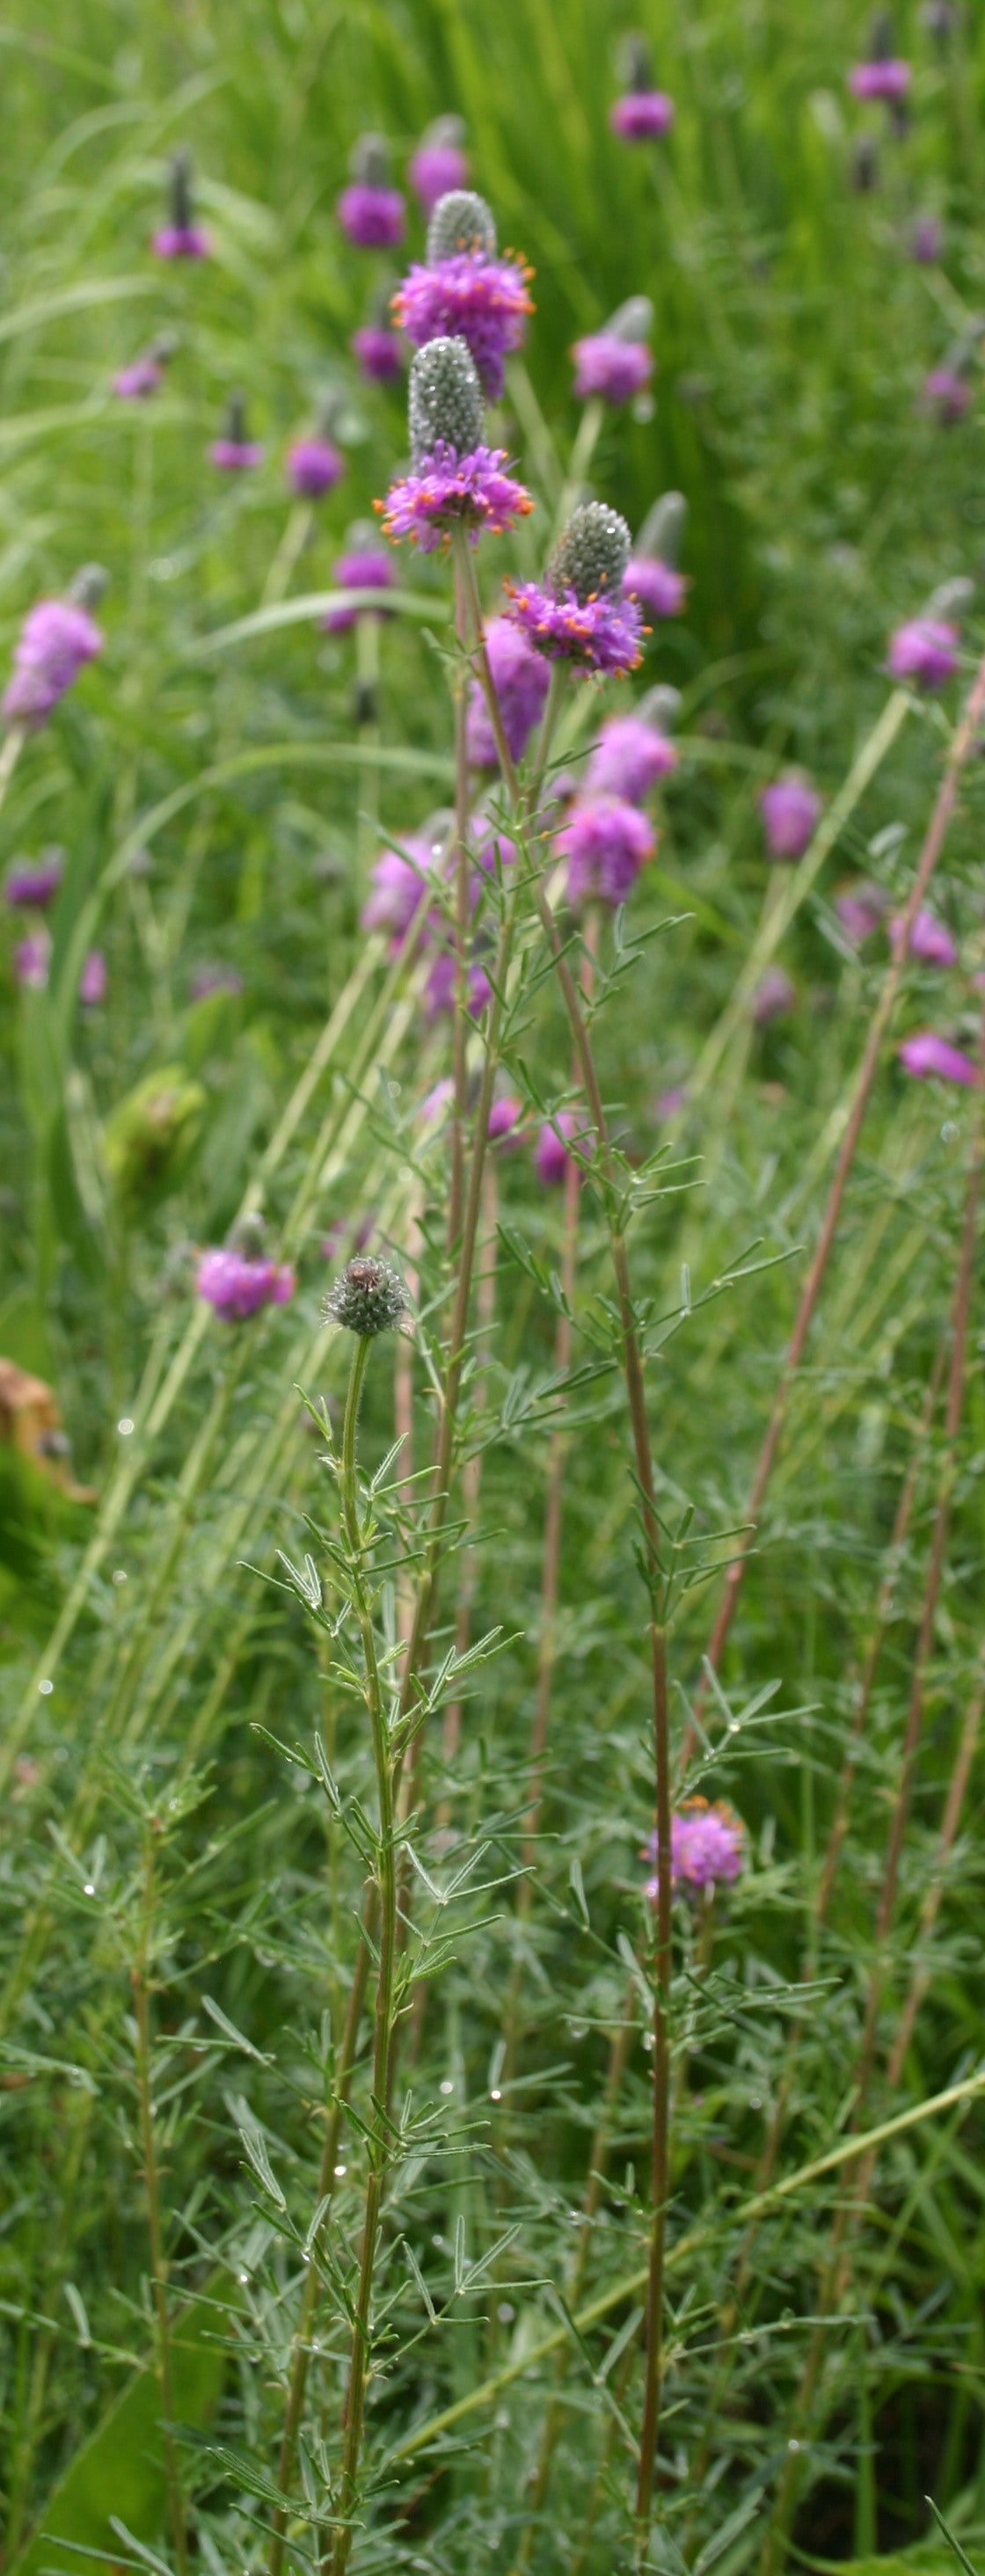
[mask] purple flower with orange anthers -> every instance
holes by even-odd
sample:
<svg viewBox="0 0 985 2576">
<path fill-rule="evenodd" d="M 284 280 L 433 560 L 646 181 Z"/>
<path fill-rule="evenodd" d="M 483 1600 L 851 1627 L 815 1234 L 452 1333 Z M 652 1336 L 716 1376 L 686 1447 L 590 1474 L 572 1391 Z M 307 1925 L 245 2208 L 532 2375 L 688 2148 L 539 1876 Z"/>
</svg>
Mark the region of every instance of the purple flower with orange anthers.
<svg viewBox="0 0 985 2576">
<path fill-rule="evenodd" d="M 676 747 L 666 734 L 640 714 L 612 717 L 604 723 L 588 764 L 585 781 L 587 792 L 623 798 L 635 805 L 645 800 L 657 783 L 677 768 L 679 756 Z"/>
<path fill-rule="evenodd" d="M 430 218 L 441 198 L 452 191 L 465 191 L 468 180 L 468 162 L 463 148 L 465 131 L 462 119 L 456 115 L 446 115 L 435 120 L 428 126 L 408 166 L 408 177 L 426 218 Z"/>
<path fill-rule="evenodd" d="M 644 625 L 637 605 L 620 594 L 629 554 L 630 534 L 624 519 L 605 505 L 592 501 L 578 506 L 564 529 L 548 565 L 545 583 L 506 584 L 511 599 L 507 614 L 535 648 L 551 660 L 565 660 L 581 671 L 625 672 L 638 666 Z"/>
<path fill-rule="evenodd" d="M 505 358 L 521 346 L 532 305 L 527 288 L 532 271 L 512 255 L 498 255 L 493 217 L 484 200 L 466 191 L 453 191 L 440 198 L 429 225 L 426 262 L 414 264 L 393 299 L 393 314 L 418 350 L 438 338 L 462 338 L 470 350 L 487 400 L 498 401 L 503 389 Z"/>
<path fill-rule="evenodd" d="M 483 402 L 478 373 L 463 338 L 443 336 L 417 352 L 412 364 L 409 397 L 411 472 L 395 481 L 382 507 L 384 531 L 393 540 L 407 536 L 427 553 L 449 538 L 454 527 L 461 527 L 474 546 L 482 533 L 503 534 L 534 506 L 523 486 L 505 472 L 506 451 L 489 449 L 483 442 Z"/>
</svg>

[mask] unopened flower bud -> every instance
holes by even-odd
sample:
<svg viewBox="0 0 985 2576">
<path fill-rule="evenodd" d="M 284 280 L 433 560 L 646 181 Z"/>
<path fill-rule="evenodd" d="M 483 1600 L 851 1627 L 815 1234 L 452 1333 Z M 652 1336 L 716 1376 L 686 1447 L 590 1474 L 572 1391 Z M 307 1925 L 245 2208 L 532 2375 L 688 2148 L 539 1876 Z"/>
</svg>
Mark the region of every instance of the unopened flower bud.
<svg viewBox="0 0 985 2576">
<path fill-rule="evenodd" d="M 173 153 L 170 165 L 170 206 L 171 222 L 177 231 L 187 231 L 191 228 L 193 219 L 192 204 L 192 160 L 188 149 L 182 145 Z"/>
<path fill-rule="evenodd" d="M 603 593 L 617 595 L 630 557 L 631 541 L 629 528 L 620 514 L 601 502 L 587 502 L 575 508 L 553 551 L 548 576 L 556 594 L 572 590 L 581 605 Z"/>
<path fill-rule="evenodd" d="M 849 169 L 850 184 L 854 192 L 861 194 L 869 193 L 878 185 L 879 171 L 878 153 L 874 137 L 868 132 L 863 130 L 854 140 L 851 153 Z"/>
<path fill-rule="evenodd" d="M 627 90 L 645 92 L 653 87 L 653 71 L 651 51 L 646 37 L 637 30 L 624 36 L 617 50 L 616 60 L 617 76 Z"/>
<path fill-rule="evenodd" d="M 659 496 L 652 506 L 640 531 L 633 550 L 636 557 L 655 558 L 672 567 L 677 567 L 688 513 L 688 503 L 683 493 L 671 490 Z"/>
<path fill-rule="evenodd" d="M 88 612 L 99 606 L 109 586 L 110 576 L 104 567 L 96 563 L 83 565 L 73 579 L 66 595 L 74 604 Z"/>
<path fill-rule="evenodd" d="M 670 684 L 658 684 L 645 693 L 635 710 L 636 714 L 646 722 L 665 734 L 671 732 L 679 717 L 682 700 L 681 691 Z"/>
<path fill-rule="evenodd" d="M 629 298 L 613 313 L 604 325 L 605 334 L 631 344 L 647 340 L 653 326 L 654 312 L 652 301 L 647 295 L 637 295 Z"/>
<path fill-rule="evenodd" d="M 406 1291 L 400 1274 L 382 1258 L 365 1254 L 352 1259 L 343 1270 L 325 1302 L 325 1313 L 348 1330 L 363 1338 L 373 1337 L 385 1331 L 399 1328 L 407 1311 Z"/>
<path fill-rule="evenodd" d="M 473 191 L 452 190 L 442 196 L 435 207 L 428 227 L 426 247 L 427 264 L 431 265 L 460 253 L 479 252 L 488 259 L 496 256 L 497 238 L 495 220 L 485 200 Z"/>
<path fill-rule="evenodd" d="M 417 352 L 411 365 L 408 420 L 412 461 L 416 468 L 442 441 L 459 457 L 473 454 L 483 441 L 483 399 L 476 368 L 463 338 L 438 337 Z"/>
<path fill-rule="evenodd" d="M 385 138 L 375 133 L 366 133 L 358 139 L 351 153 L 349 166 L 352 179 L 358 185 L 373 187 L 386 187 L 389 175 L 389 148 Z"/>
<path fill-rule="evenodd" d="M 924 614 L 930 618 L 959 619 L 969 610 L 975 591 L 975 582 L 967 577 L 958 576 L 936 587 L 928 601 Z"/>
</svg>

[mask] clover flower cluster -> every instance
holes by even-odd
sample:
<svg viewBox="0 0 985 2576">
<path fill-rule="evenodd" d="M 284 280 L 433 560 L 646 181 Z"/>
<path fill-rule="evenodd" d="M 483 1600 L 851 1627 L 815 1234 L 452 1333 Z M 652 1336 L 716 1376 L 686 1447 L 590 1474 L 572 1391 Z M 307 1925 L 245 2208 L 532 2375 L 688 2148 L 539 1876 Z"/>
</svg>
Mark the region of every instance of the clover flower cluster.
<svg viewBox="0 0 985 2576">
<path fill-rule="evenodd" d="M 470 350 L 462 336 L 440 336 L 419 350 L 412 363 L 409 396 L 410 472 L 394 480 L 383 506 L 383 530 L 394 541 L 406 536 L 426 553 L 449 541 L 453 528 L 461 528 L 474 546 L 482 533 L 503 534 L 533 507 L 524 487 L 505 471 L 505 450 L 488 448 L 483 439 L 483 390 Z"/>
<path fill-rule="evenodd" d="M 589 760 L 585 781 L 555 846 L 568 861 L 567 900 L 577 909 L 593 898 L 614 907 L 625 902 L 642 867 L 656 852 L 656 835 L 646 815 L 639 810 L 658 783 L 673 773 L 679 759 L 674 745 L 660 726 L 649 719 L 646 700 L 636 714 L 606 719 Z"/>
<path fill-rule="evenodd" d="M 671 1818 L 671 1883 L 673 1891 L 693 1900 L 713 1894 L 718 1887 L 733 1885 L 741 1875 L 746 1859 L 746 1831 L 741 1819 L 725 1801 L 710 1803 L 698 1796 L 688 1799 Z M 647 1883 L 646 1894 L 656 1904 L 659 1892 L 659 1878 L 656 1871 Z M 656 1864 L 658 1857 L 657 1835 L 653 1834 L 647 1847 L 647 1856 Z"/>
<path fill-rule="evenodd" d="M 266 1307 L 291 1302 L 297 1281 L 292 1266 L 274 1262 L 264 1250 L 265 1229 L 261 1218 L 253 1216 L 241 1220 L 227 1246 L 205 1250 L 199 1257 L 196 1278 L 197 1292 L 222 1320 L 230 1323 L 247 1321 Z"/>
<path fill-rule="evenodd" d="M 626 404 L 644 391 L 653 372 L 653 358 L 646 339 L 653 323 L 653 306 L 645 296 L 630 298 L 597 333 L 581 338 L 573 347 L 576 371 L 574 389 L 577 399 L 600 398 L 614 408 Z"/>
<path fill-rule="evenodd" d="M 543 582 L 508 583 L 508 616 L 537 652 L 549 660 L 568 662 L 576 672 L 618 674 L 638 667 L 644 625 L 637 603 L 623 595 L 623 582 L 630 556 L 631 538 L 625 520 L 607 505 L 593 501 L 576 506 L 551 556 Z"/>
<path fill-rule="evenodd" d="M 431 214 L 424 262 L 413 265 L 393 298 L 393 315 L 417 350 L 440 338 L 462 338 L 471 354 L 485 397 L 493 403 L 503 394 L 505 359 L 521 346 L 532 305 L 527 289 L 532 272 L 512 254 L 499 255 L 494 220 L 483 198 L 457 187 L 437 198 Z"/>
<path fill-rule="evenodd" d="M 662 139 L 670 132 L 675 116 L 674 102 L 666 93 L 656 88 L 649 45 L 642 35 L 632 34 L 624 40 L 620 60 L 624 88 L 609 110 L 610 129 L 623 141 L 638 143 Z"/>
<path fill-rule="evenodd" d="M 768 854 L 775 861 L 791 863 L 797 861 L 808 847 L 821 814 L 821 799 L 813 788 L 796 772 L 788 772 L 762 790 L 759 801 Z"/>
<path fill-rule="evenodd" d="M 101 653 L 104 639 L 83 601 L 96 589 L 95 576 L 82 575 L 75 587 L 82 596 L 41 600 L 27 614 L 14 653 L 14 670 L 1 703 L 6 725 L 32 732 L 42 729 L 85 665 Z"/>
</svg>

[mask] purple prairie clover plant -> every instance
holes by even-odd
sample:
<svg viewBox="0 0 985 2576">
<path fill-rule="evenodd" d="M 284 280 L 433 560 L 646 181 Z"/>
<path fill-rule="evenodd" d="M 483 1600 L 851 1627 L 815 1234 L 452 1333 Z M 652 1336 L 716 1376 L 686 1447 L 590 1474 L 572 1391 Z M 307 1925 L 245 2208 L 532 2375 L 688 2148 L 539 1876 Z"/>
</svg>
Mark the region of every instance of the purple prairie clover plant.
<svg viewBox="0 0 985 2576">
<path fill-rule="evenodd" d="M 385 324 L 372 322 L 356 328 L 351 337 L 350 346 L 361 373 L 367 382 L 391 385 L 400 378 L 404 361 L 403 345 L 399 335 Z"/>
<path fill-rule="evenodd" d="M 928 372 L 924 379 L 918 399 L 919 406 L 927 416 L 943 427 L 954 426 L 966 415 L 971 403 L 971 390 L 964 375 L 955 367 L 945 364 Z"/>
<path fill-rule="evenodd" d="M 944 243 L 943 227 L 939 217 L 932 213 L 926 213 L 916 218 L 911 228 L 908 239 L 909 254 L 915 262 L 921 265 L 934 265 L 941 259 Z"/>
<path fill-rule="evenodd" d="M 254 470 L 264 462 L 264 445 L 248 438 L 245 399 L 241 392 L 235 392 L 229 396 L 224 432 L 209 448 L 210 461 L 219 471 L 236 473 Z"/>
<path fill-rule="evenodd" d="M 866 61 L 852 68 L 848 75 L 848 86 L 855 97 L 864 102 L 881 101 L 894 106 L 908 95 L 912 79 L 912 67 L 906 60 L 892 56 L 881 59 Z"/>
<path fill-rule="evenodd" d="M 790 976 L 778 965 L 767 969 L 756 987 L 752 1000 L 752 1018 L 756 1028 L 765 1028 L 775 1020 L 788 1015 L 795 1005 L 797 997 L 796 988 Z"/>
<path fill-rule="evenodd" d="M 538 1132 L 534 1156 L 534 1165 L 537 1178 L 544 1186 L 559 1186 L 563 1183 L 567 1169 L 573 1158 L 568 1149 L 570 1145 L 576 1145 L 583 1156 L 591 1150 L 591 1135 L 584 1123 L 584 1118 L 571 1111 L 562 1109 L 551 1119 L 542 1123 Z"/>
<path fill-rule="evenodd" d="M 113 380 L 112 391 L 117 398 L 124 401 L 137 402 L 148 400 L 159 391 L 164 378 L 164 359 L 159 349 L 152 349 L 118 371 Z"/>
<path fill-rule="evenodd" d="M 624 339 L 609 328 L 582 338 L 574 344 L 572 354 L 575 361 L 574 393 L 577 399 L 585 401 L 597 396 L 614 407 L 628 403 L 644 390 L 653 372 L 652 353 L 641 340 Z"/>
<path fill-rule="evenodd" d="M 283 1305 L 292 1300 L 296 1285 L 295 1273 L 289 1265 L 280 1265 L 262 1255 L 231 1246 L 204 1251 L 199 1260 L 196 1281 L 197 1292 L 225 1322 L 247 1321 L 270 1304 Z"/>
<path fill-rule="evenodd" d="M 28 935 L 16 944 L 13 957 L 15 979 L 22 990 L 44 990 L 47 985 L 51 952 L 51 937 L 46 927 Z"/>
<path fill-rule="evenodd" d="M 957 945 L 948 929 L 929 908 L 923 908 L 917 914 L 910 932 L 907 954 L 917 962 L 929 966 L 947 969 L 955 967 L 959 962 Z M 890 924 L 890 938 L 894 954 L 898 954 L 903 932 L 903 916 L 899 916 Z"/>
<path fill-rule="evenodd" d="M 549 674 L 544 661 L 507 617 L 500 616 L 488 622 L 485 639 L 489 670 L 509 751 L 514 762 L 522 760 L 532 732 L 542 716 L 549 687 Z M 470 763 L 476 768 L 494 770 L 498 764 L 498 753 L 486 701 L 478 681 L 471 690 L 467 716 L 467 750 Z"/>
<path fill-rule="evenodd" d="M 334 1284 L 325 1301 L 326 1315 L 361 1339 L 367 1340 L 389 1330 L 407 1330 L 409 1321 L 407 1292 L 401 1274 L 382 1257 L 362 1252 L 351 1259 Z"/>
<path fill-rule="evenodd" d="M 26 617 L 14 653 L 14 671 L 2 701 L 2 713 L 7 726 L 39 731 L 78 677 L 83 667 L 102 652 L 104 637 L 80 598 L 47 599 L 35 604 Z M 88 576 L 80 576 L 76 588 L 84 589 Z"/>
<path fill-rule="evenodd" d="M 447 844 L 448 833 L 440 816 L 425 831 L 407 836 L 400 849 L 383 849 L 371 870 L 370 891 L 361 914 L 361 927 L 368 932 L 380 932 L 389 939 L 394 956 L 402 949 L 423 905 L 433 897 L 437 874 L 442 865 Z"/>
<path fill-rule="evenodd" d="M 640 714 L 610 717 L 603 725 L 588 762 L 585 783 L 587 793 L 625 799 L 631 804 L 643 803 L 660 781 L 675 772 L 680 757 L 674 744 L 661 729 Z"/>
<path fill-rule="evenodd" d="M 795 773 L 790 773 L 768 785 L 761 793 L 759 801 L 768 853 L 771 859 L 786 863 L 796 862 L 808 847 L 821 813 L 821 799 L 811 787 Z"/>
<path fill-rule="evenodd" d="M 105 999 L 108 988 L 108 971 L 105 958 L 101 951 L 91 951 L 84 962 L 79 981 L 79 999 L 84 1006 L 92 1008 L 101 1005 Z"/>
<path fill-rule="evenodd" d="M 639 666 L 644 628 L 637 603 L 620 595 L 629 555 L 630 535 L 625 520 L 604 504 L 589 501 L 576 507 L 551 556 L 543 582 L 508 583 L 508 617 L 533 646 L 549 660 L 568 662 L 577 672 L 623 673 Z"/>
<path fill-rule="evenodd" d="M 316 501 L 334 488 L 346 473 L 345 461 L 337 448 L 327 436 L 313 435 L 295 440 L 286 453 L 286 472 L 289 486 L 295 497 Z"/>
<path fill-rule="evenodd" d="M 341 590 L 370 590 L 384 592 L 394 587 L 396 577 L 391 559 L 379 543 L 375 528 L 364 522 L 349 532 L 346 550 L 333 567 L 333 585 Z M 355 607 L 340 607 L 327 613 L 322 622 L 325 632 L 336 633 L 352 631 L 361 615 L 386 616 L 382 603 L 379 610 L 361 610 Z"/>
<path fill-rule="evenodd" d="M 170 165 L 168 222 L 153 235 L 152 250 L 157 257 L 166 261 L 187 260 L 203 261 L 211 255 L 208 233 L 194 221 L 192 193 L 192 162 L 187 151 L 183 147 L 173 154 Z"/>
<path fill-rule="evenodd" d="M 968 1056 L 935 1032 L 925 1031 L 916 1034 L 901 1043 L 897 1051 L 900 1063 L 910 1076 L 922 1080 L 937 1080 L 966 1088 L 978 1087 L 980 1080 L 978 1068 Z"/>
<path fill-rule="evenodd" d="M 719 1886 L 733 1885 L 741 1875 L 746 1859 L 746 1831 L 741 1819 L 725 1801 L 709 1802 L 698 1796 L 687 1800 L 671 1819 L 671 1882 L 673 1890 L 692 1899 L 711 1896 Z M 648 1881 L 646 1892 L 652 1903 L 657 1902 L 658 1880 L 656 1874 Z M 644 1856 L 656 1863 L 658 1856 L 656 1834 L 650 1840 Z"/>
<path fill-rule="evenodd" d="M 886 664 L 887 673 L 897 682 L 910 682 L 929 691 L 940 689 L 956 674 L 959 661 L 959 633 L 955 625 L 943 619 L 923 616 L 905 622 L 891 635 Z"/>
<path fill-rule="evenodd" d="M 834 910 L 851 945 L 856 947 L 861 945 L 881 927 L 889 907 L 889 898 L 884 889 L 862 879 L 844 888 L 835 898 Z"/>
<path fill-rule="evenodd" d="M 416 352 L 411 369 L 409 401 L 411 472 L 393 482 L 382 509 L 384 532 L 394 541 L 406 536 L 426 553 L 449 542 L 453 528 L 462 528 L 473 546 L 483 532 L 502 535 L 534 506 L 523 486 L 505 472 L 506 451 L 489 449 L 483 442 L 483 401 L 478 375 L 465 341 L 459 337 L 441 337 Z"/>
<path fill-rule="evenodd" d="M 389 151 L 383 137 L 366 133 L 355 145 L 350 162 L 350 183 L 339 196 L 336 209 L 339 221 L 349 240 L 357 248 L 370 250 L 395 248 L 402 239 L 405 225 L 405 206 L 403 196 L 389 184 Z"/>
<path fill-rule="evenodd" d="M 451 191 L 437 202 L 429 226 L 425 263 L 414 263 L 392 300 L 393 314 L 416 349 L 446 337 L 463 339 L 471 353 L 486 399 L 497 402 L 503 392 L 505 359 L 521 346 L 532 305 L 527 289 L 533 271 L 512 254 L 498 255 L 494 220 L 485 201 L 467 191 Z"/>
<path fill-rule="evenodd" d="M 683 613 L 689 583 L 677 566 L 687 515 L 687 503 L 682 493 L 667 490 L 653 505 L 633 544 L 623 581 L 624 592 L 636 599 L 646 613 L 661 620 Z"/>
<path fill-rule="evenodd" d="M 457 1006 L 458 966 L 456 958 L 450 950 L 442 949 L 434 958 L 427 975 L 424 990 L 425 1013 L 429 1022 L 447 1013 L 452 1013 Z M 467 968 L 466 987 L 466 1010 L 469 1017 L 476 1021 L 481 1018 L 492 997 L 492 987 L 480 960 L 474 958 Z"/>
<path fill-rule="evenodd" d="M 656 87 L 649 44 L 643 34 L 632 32 L 624 38 L 618 54 L 618 71 L 623 85 L 622 94 L 614 102 L 609 113 L 610 129 L 622 140 L 635 143 L 662 139 L 671 130 L 675 114 L 674 103 L 667 94 Z"/>
<path fill-rule="evenodd" d="M 557 853 L 567 859 L 567 900 L 577 909 L 594 899 L 615 908 L 626 901 L 643 866 L 653 857 L 657 846 L 655 832 L 638 807 L 613 794 L 596 794 L 576 803 L 555 843 Z"/>
<path fill-rule="evenodd" d="M 52 847 L 42 852 L 38 860 L 15 859 L 9 870 L 4 885 L 4 901 L 12 908 L 45 910 L 55 899 L 62 883 L 64 861 L 62 850 Z"/>
<path fill-rule="evenodd" d="M 463 120 L 456 115 L 445 115 L 434 120 L 427 128 L 408 166 L 408 179 L 426 219 L 430 218 L 442 197 L 449 193 L 466 190 L 469 176 L 468 160 L 464 149 L 465 131 Z"/>
</svg>

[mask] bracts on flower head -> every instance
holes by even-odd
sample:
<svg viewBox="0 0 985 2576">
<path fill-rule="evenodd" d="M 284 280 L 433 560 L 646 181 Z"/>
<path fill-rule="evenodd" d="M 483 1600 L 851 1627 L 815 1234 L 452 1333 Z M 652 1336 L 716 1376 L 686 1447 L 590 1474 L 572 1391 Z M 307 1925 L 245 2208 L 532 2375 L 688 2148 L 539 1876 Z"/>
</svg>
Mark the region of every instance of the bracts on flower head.
<svg viewBox="0 0 985 2576">
<path fill-rule="evenodd" d="M 644 628 L 638 605 L 620 594 L 632 545 L 626 520 L 605 504 L 587 501 L 576 508 L 561 535 L 548 565 L 544 583 L 507 584 L 511 600 L 507 613 L 532 646 L 550 660 L 568 660 L 577 670 L 620 673 L 637 667 Z"/>
<path fill-rule="evenodd" d="M 408 1301 L 404 1283 L 398 1271 L 381 1257 L 364 1254 L 351 1260 L 339 1276 L 325 1302 L 326 1315 L 361 1338 L 374 1337 L 385 1331 L 404 1328 L 408 1310 Z"/>
<path fill-rule="evenodd" d="M 532 305 L 526 288 L 531 272 L 511 254 L 498 255 L 493 214 L 482 198 L 467 190 L 452 190 L 439 199 L 429 225 L 425 263 L 415 263 L 393 299 L 393 314 L 418 349 L 439 337 L 462 337 L 471 351 L 487 399 L 497 401 L 503 390 L 505 358 L 520 347 Z"/>
<path fill-rule="evenodd" d="M 365 134 L 357 141 L 350 159 L 351 182 L 338 198 L 336 211 L 343 229 L 355 247 L 366 249 L 394 248 L 404 232 L 405 211 L 403 196 L 389 184 L 389 150 L 384 138 L 376 134 Z"/>
<path fill-rule="evenodd" d="M 417 352 L 411 367 L 409 402 L 411 472 L 393 483 L 385 505 L 384 530 L 393 539 L 407 536 L 427 552 L 448 539 L 457 522 L 475 545 L 482 530 L 502 534 L 533 507 L 525 488 L 503 471 L 507 459 L 502 449 L 490 450 L 483 442 L 483 399 L 478 373 L 463 337 L 440 337 Z"/>
</svg>

